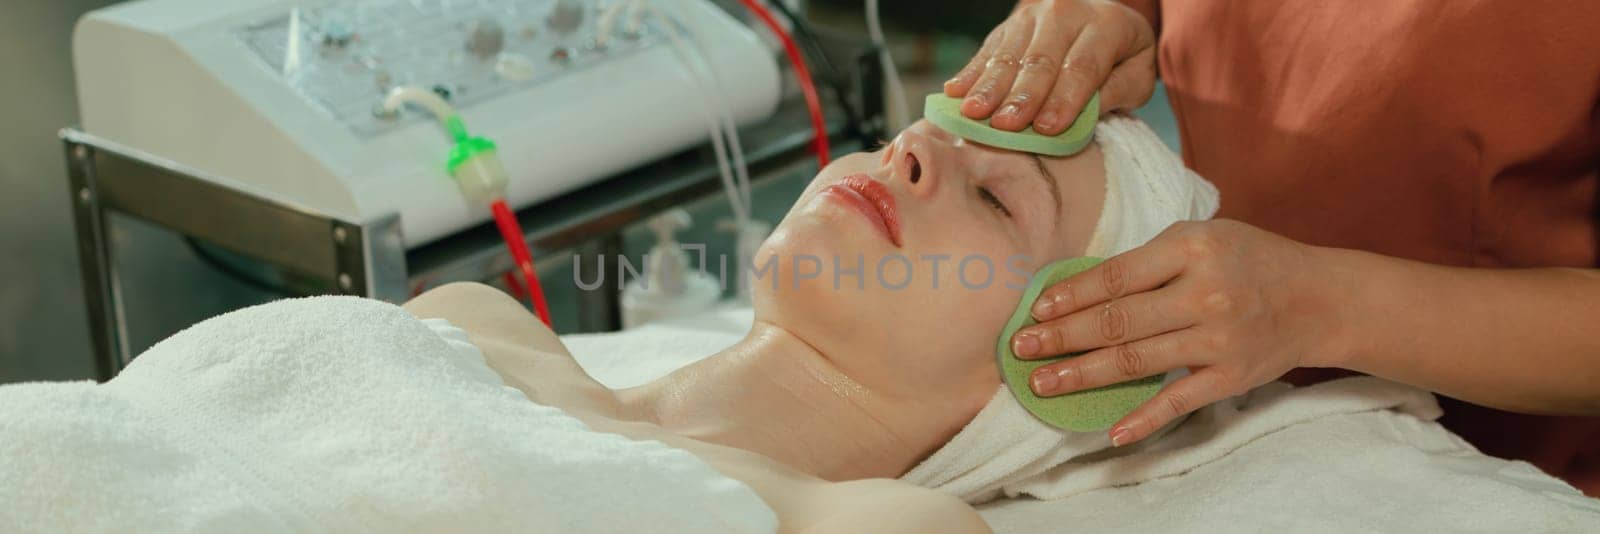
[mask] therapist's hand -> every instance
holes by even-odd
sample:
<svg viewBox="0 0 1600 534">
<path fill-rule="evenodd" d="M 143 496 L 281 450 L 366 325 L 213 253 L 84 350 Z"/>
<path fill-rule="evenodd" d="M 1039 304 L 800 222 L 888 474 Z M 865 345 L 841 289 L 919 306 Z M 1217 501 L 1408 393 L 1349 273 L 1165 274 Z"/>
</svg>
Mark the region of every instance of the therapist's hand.
<svg viewBox="0 0 1600 534">
<path fill-rule="evenodd" d="M 991 117 L 991 126 L 1016 132 L 1033 123 L 1036 131 L 1052 136 L 1065 130 L 1097 89 L 1101 92 L 1101 113 L 1134 109 L 1144 104 L 1151 96 L 1156 78 L 1155 37 L 1149 22 L 1139 13 L 1119 3 L 1106 0 L 1023 0 L 1008 18 L 989 34 L 980 50 L 956 76 L 944 84 L 944 91 L 950 97 L 965 97 L 960 111 L 973 120 Z"/>
<path fill-rule="evenodd" d="M 1136 442 L 1181 415 L 1271 381 L 1297 366 L 1334 366 L 1340 357 L 1333 346 L 1338 325 L 1345 324 L 1336 274 L 1317 257 L 1320 250 L 1233 220 L 1177 223 L 1145 245 L 1112 258 L 1095 267 L 1045 289 L 1031 313 L 1040 324 L 1019 331 L 1011 340 L 1018 357 L 1036 359 L 1083 351 L 1088 353 L 1039 368 L 1030 379 L 1036 394 L 1051 396 L 1118 383 L 1188 367 L 1193 373 L 1169 385 L 1109 429 L 1114 445 Z"/>
</svg>

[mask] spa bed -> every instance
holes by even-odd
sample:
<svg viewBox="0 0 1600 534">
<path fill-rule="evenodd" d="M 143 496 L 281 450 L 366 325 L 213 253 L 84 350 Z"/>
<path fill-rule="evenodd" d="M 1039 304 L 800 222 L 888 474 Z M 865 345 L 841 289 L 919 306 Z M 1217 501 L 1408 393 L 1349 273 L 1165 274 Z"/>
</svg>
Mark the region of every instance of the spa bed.
<svg viewBox="0 0 1600 534">
<path fill-rule="evenodd" d="M 150 349 L 114 381 L 14 384 L 0 388 L 0 500 L 0 525 L 24 525 L 36 531 L 542 531 L 771 531 L 778 518 L 760 497 L 682 449 L 595 431 L 559 409 L 534 403 L 488 368 L 465 332 L 439 319 L 420 320 L 389 304 L 345 297 L 319 297 L 248 308 L 200 323 Z M 1274 383 L 1202 409 L 1158 438 L 1124 448 L 1049 449 L 1060 461 L 1041 473 L 998 486 L 1008 498 L 983 499 L 978 512 L 997 532 L 1116 531 L 1600 532 L 1600 503 L 1525 464 L 1484 456 L 1432 421 L 1440 414 L 1431 394 L 1360 376 L 1298 389 Z M 750 310 L 731 309 L 626 332 L 563 338 L 580 365 L 613 389 L 642 384 L 736 342 L 750 326 Z M 1006 454 L 974 454 L 981 467 L 949 470 L 965 479 L 978 478 Z M 606 502 L 629 502 L 630 514 L 604 513 Z M 962 434 L 994 435 L 979 422 Z M 984 448 L 1018 446 L 987 441 Z"/>
</svg>

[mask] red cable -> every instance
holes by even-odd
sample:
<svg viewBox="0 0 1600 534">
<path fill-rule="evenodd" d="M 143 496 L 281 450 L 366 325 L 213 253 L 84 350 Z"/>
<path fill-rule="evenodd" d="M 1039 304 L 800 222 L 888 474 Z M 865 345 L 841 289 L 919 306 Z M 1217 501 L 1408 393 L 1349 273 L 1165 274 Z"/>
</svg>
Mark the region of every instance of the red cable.
<svg viewBox="0 0 1600 534">
<path fill-rule="evenodd" d="M 519 300 L 527 298 L 527 294 L 523 287 L 522 283 L 518 281 L 515 271 L 507 271 L 502 274 L 502 281 L 513 298 Z"/>
<path fill-rule="evenodd" d="M 524 281 L 525 288 L 538 316 L 547 326 L 551 325 L 548 308 L 542 288 L 538 280 L 524 236 L 515 215 L 503 199 L 495 199 L 491 205 L 496 224 Z"/>
<path fill-rule="evenodd" d="M 765 24 L 782 42 L 788 59 L 795 70 L 808 108 L 814 133 L 814 145 L 819 163 L 819 167 L 825 167 L 829 162 L 829 153 L 828 138 L 820 101 L 809 71 L 798 48 L 792 38 L 778 23 L 767 8 L 755 0 L 741 0 L 743 4 L 758 16 Z"/>
</svg>

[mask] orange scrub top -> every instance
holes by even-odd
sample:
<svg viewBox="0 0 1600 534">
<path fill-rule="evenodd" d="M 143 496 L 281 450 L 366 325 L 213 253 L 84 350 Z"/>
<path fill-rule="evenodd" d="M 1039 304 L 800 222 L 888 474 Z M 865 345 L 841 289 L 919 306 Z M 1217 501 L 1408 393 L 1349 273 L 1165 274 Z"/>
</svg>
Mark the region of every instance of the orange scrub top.
<svg viewBox="0 0 1600 534">
<path fill-rule="evenodd" d="M 1148 17 L 1159 33 L 1159 70 L 1180 125 L 1185 163 L 1217 184 L 1222 193 L 1221 217 L 1240 220 L 1306 243 L 1363 250 L 1440 264 L 1483 267 L 1600 266 L 1600 188 L 1600 1 L 1487 1 L 1125 0 Z M 1441 398 L 1447 413 L 1442 422 L 1489 454 L 1528 461 L 1600 497 L 1600 418 L 1518 416 Z M 1299 383 L 1332 377 L 1321 370 L 1298 370 L 1288 378 Z"/>
</svg>

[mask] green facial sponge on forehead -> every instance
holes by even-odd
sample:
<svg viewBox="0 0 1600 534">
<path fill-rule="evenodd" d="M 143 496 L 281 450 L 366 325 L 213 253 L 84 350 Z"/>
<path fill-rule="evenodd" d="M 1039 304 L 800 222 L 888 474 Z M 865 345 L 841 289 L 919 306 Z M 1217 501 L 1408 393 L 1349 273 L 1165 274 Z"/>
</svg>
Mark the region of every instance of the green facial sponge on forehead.
<svg viewBox="0 0 1600 534">
<path fill-rule="evenodd" d="M 1160 375 L 1049 398 L 1035 396 L 1030 387 L 1031 373 L 1036 369 L 1053 362 L 1077 356 L 1077 354 L 1042 360 L 1021 360 L 1013 353 L 1011 341 L 1014 334 L 1024 328 L 1038 323 L 1031 316 L 1031 308 L 1044 289 L 1100 263 L 1101 258 L 1081 257 L 1057 261 L 1044 267 L 1034 275 L 1012 316 L 1001 333 L 996 350 L 999 368 L 1006 387 L 1026 410 L 1045 423 L 1065 430 L 1082 432 L 1103 430 L 1108 428 L 1139 405 L 1153 397 L 1161 387 L 1164 377 Z"/>
<path fill-rule="evenodd" d="M 975 120 L 966 117 L 959 112 L 962 100 L 937 93 L 927 95 L 925 103 L 924 118 L 947 132 L 974 142 L 1001 148 L 1050 156 L 1066 156 L 1078 153 L 1092 141 L 1099 114 L 1099 95 L 1097 91 L 1091 98 L 1070 126 L 1060 134 L 1051 136 L 1037 133 L 1031 125 L 1023 130 L 1015 132 L 993 128 L 988 120 Z"/>
</svg>

